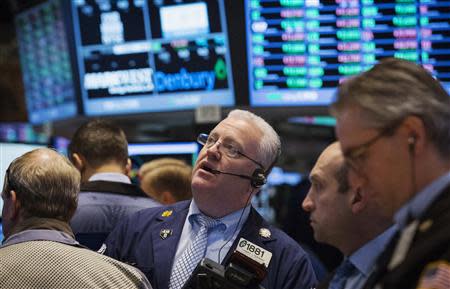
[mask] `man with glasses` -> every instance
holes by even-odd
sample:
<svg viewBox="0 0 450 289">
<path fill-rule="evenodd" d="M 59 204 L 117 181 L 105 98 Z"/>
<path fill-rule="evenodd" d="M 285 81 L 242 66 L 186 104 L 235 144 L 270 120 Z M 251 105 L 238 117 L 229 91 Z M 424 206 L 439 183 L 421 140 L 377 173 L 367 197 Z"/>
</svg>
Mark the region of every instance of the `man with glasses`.
<svg viewBox="0 0 450 289">
<path fill-rule="evenodd" d="M 225 265 L 229 264 L 231 255 L 241 240 L 266 252 L 266 256 L 272 256 L 266 259 L 267 275 L 260 285 L 267 289 L 302 288 L 309 289 L 316 281 L 311 265 L 305 253 L 297 243 L 286 235 L 263 220 L 250 204 L 252 196 L 257 193 L 265 182 L 266 177 L 276 160 L 280 150 L 280 140 L 273 128 L 261 118 L 247 111 L 234 110 L 212 130 L 209 135 L 200 134 L 198 141 L 204 146 L 199 155 L 192 174 L 192 188 L 193 200 L 181 202 L 166 207 L 144 210 L 127 219 L 114 230 L 105 242 L 106 254 L 120 260 L 132 263 L 145 272 L 155 289 L 177 289 L 183 286 L 202 257 L 206 257 L 215 262 Z M 199 218 L 213 225 L 204 230 L 203 222 L 196 222 Z M 201 233 L 207 239 L 199 242 Z"/>
<path fill-rule="evenodd" d="M 393 240 L 381 257 L 376 271 L 366 284 L 366 288 L 450 288 L 450 232 L 448 228 L 450 221 L 450 98 L 440 83 L 421 67 L 411 62 L 390 58 L 382 61 L 367 72 L 346 81 L 339 87 L 337 98 L 331 109 L 333 115 L 337 118 L 336 133 L 340 142 L 345 159 L 365 187 L 377 193 L 374 200 L 380 207 L 380 214 L 393 218 L 398 227 L 398 237 Z"/>
</svg>

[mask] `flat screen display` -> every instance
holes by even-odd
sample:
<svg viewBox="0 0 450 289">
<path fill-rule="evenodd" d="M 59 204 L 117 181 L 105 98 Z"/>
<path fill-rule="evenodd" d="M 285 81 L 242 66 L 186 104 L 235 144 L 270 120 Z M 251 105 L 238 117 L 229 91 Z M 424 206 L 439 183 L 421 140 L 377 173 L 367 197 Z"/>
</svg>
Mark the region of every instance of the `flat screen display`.
<svg viewBox="0 0 450 289">
<path fill-rule="evenodd" d="M 70 143 L 71 140 L 67 138 L 59 136 L 55 136 L 51 138 L 51 143 L 49 146 L 54 149 L 61 154 L 67 157 L 69 157 L 68 154 L 68 147 Z"/>
<path fill-rule="evenodd" d="M 25 95 L 29 122 L 36 124 L 72 117 L 77 114 L 77 104 L 73 76 L 73 71 L 66 30 L 62 2 L 57 0 L 51 0 L 20 13 L 16 16 L 15 20 Z"/>
<path fill-rule="evenodd" d="M 4 189 L 3 188 L 6 170 L 7 170 L 11 162 L 25 153 L 35 149 L 40 148 L 47 147 L 44 145 L 31 144 L 9 143 L 0 143 L 0 188 Z M 1 217 L 3 205 L 3 201 L 0 197 L 0 217 Z"/>
<path fill-rule="evenodd" d="M 152 160 L 166 157 L 179 159 L 183 161 L 187 164 L 193 166 L 197 159 L 199 151 L 199 145 L 195 142 L 164 142 L 162 143 L 151 143 L 129 144 L 128 148 L 129 156 L 132 162 L 132 171 L 130 174 L 133 181 L 137 182 L 136 177 L 140 167 L 145 163 Z"/>
<path fill-rule="evenodd" d="M 450 91 L 450 1 L 430 0 L 425 1 L 405 0 L 400 1 L 348 0 L 325 1 L 311 0 L 282 0 L 274 1 L 252 0 L 245 2 L 245 8 L 250 95 L 250 104 L 254 106 L 324 106 L 332 102 L 336 88 L 342 80 L 371 68 L 380 59 L 388 57 L 396 57 L 420 63 L 442 82 L 445 87 Z"/>
<path fill-rule="evenodd" d="M 224 2 L 224 0 L 206 0 L 202 1 L 186 0 L 119 0 L 113 1 L 73 0 L 71 7 L 83 107 L 86 115 L 118 114 L 192 109 L 202 105 L 212 105 L 229 106 L 234 105 L 234 95 Z"/>
</svg>

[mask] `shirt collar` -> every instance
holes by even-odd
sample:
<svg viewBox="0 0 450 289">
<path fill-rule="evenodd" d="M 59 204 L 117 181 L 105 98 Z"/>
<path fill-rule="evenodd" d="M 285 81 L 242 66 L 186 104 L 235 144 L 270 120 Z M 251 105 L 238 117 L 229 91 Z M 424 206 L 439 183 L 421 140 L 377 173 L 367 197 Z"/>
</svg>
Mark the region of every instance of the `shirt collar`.
<svg viewBox="0 0 450 289">
<path fill-rule="evenodd" d="M 420 219 L 426 210 L 440 195 L 443 192 L 444 188 L 450 184 L 450 172 L 447 173 L 433 181 L 430 185 L 426 186 L 422 191 L 417 194 L 409 201 L 401 207 L 394 217 L 395 222 L 397 223 L 400 229 L 404 229 L 409 222 L 411 217 L 415 219 Z"/>
<path fill-rule="evenodd" d="M 105 172 L 101 173 L 97 173 L 93 175 L 89 178 L 89 181 L 108 181 L 119 182 L 124 183 L 131 184 L 129 177 L 121 173 L 109 172 Z"/>
<path fill-rule="evenodd" d="M 366 277 L 370 275 L 374 267 L 376 261 L 381 252 L 383 252 L 386 246 L 393 236 L 397 230 L 396 225 L 393 225 L 382 233 L 367 243 L 352 254 L 349 258 L 351 263 Z"/>
<path fill-rule="evenodd" d="M 248 217 L 250 212 L 250 205 L 245 207 L 223 217 L 216 220 L 221 223 L 220 227 L 223 223 L 225 229 L 223 233 L 227 235 L 233 233 L 238 225 L 241 227 Z M 189 211 L 187 217 L 191 225 L 193 225 L 193 219 L 191 216 L 198 214 L 204 214 L 200 210 L 196 204 L 194 198 L 190 205 Z"/>
<path fill-rule="evenodd" d="M 70 245 L 79 245 L 79 243 L 68 234 L 64 232 L 55 230 L 35 229 L 30 230 L 26 230 L 12 235 L 7 239 L 3 241 L 2 247 L 16 244 L 29 241 L 39 241 L 37 240 L 53 241 Z"/>
</svg>

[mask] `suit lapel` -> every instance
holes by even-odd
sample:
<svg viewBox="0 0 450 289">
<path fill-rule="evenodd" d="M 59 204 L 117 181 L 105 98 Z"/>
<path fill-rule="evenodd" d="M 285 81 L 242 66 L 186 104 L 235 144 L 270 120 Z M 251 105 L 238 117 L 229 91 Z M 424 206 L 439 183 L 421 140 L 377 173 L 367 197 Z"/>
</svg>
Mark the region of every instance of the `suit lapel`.
<svg viewBox="0 0 450 289">
<path fill-rule="evenodd" d="M 176 207 L 172 210 L 169 209 L 165 211 L 157 219 L 160 223 L 156 225 L 152 234 L 152 239 L 154 243 L 153 249 L 154 263 L 158 264 L 158 268 L 154 268 L 156 282 L 158 283 L 157 288 L 168 288 L 169 280 L 171 272 L 172 264 L 182 232 L 185 219 L 187 215 L 190 202 L 185 202 L 182 206 Z"/>
<path fill-rule="evenodd" d="M 418 228 L 415 233 L 414 239 L 403 262 L 397 267 L 392 270 L 387 276 L 386 281 L 389 283 L 393 283 L 397 280 L 401 280 L 410 274 L 415 271 L 416 274 L 420 274 L 423 268 L 416 264 L 427 264 L 437 257 L 430 253 L 430 248 L 435 248 L 435 250 L 444 244 L 450 242 L 450 234 L 448 230 L 442 230 L 450 223 L 450 187 L 447 187 L 438 199 L 428 208 L 426 213 L 419 221 Z"/>
<path fill-rule="evenodd" d="M 226 256 L 223 260 L 222 264 L 225 265 L 229 263 L 230 258 L 232 254 L 235 250 L 237 246 L 240 239 L 243 238 L 261 247 L 265 248 L 264 244 L 275 240 L 273 236 L 267 237 L 262 237 L 260 234 L 260 228 L 268 228 L 269 226 L 254 208 L 252 206 L 249 216 L 241 230 L 238 234 Z"/>
<path fill-rule="evenodd" d="M 448 232 L 442 230 L 442 222 L 448 224 L 450 217 L 449 213 L 450 209 L 450 186 L 448 186 L 440 196 L 427 210 L 424 216 L 421 218 L 420 223 L 412 244 L 403 262 L 391 271 L 387 271 L 387 265 L 392 257 L 395 246 L 398 241 L 398 237 L 399 233 L 393 238 L 387 248 L 380 257 L 377 262 L 378 270 L 371 275 L 363 288 L 372 288 L 380 281 L 386 284 L 393 284 L 401 280 L 411 280 L 407 278 L 414 270 L 419 271 L 415 273 L 419 275 L 422 268 L 416 264 L 426 264 L 432 256 L 429 253 L 429 249 L 435 246 L 439 246 L 443 242 L 443 238 L 450 241 L 450 236 Z M 432 226 L 425 228 L 426 223 L 431 221 Z M 435 228 L 437 231 L 433 232 Z"/>
</svg>

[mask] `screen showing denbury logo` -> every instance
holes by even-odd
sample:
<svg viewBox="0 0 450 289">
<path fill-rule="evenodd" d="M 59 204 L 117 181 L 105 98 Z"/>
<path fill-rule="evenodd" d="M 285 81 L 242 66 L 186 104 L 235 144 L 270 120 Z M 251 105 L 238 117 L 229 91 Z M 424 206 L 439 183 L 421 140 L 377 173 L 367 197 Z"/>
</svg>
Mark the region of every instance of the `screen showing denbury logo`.
<svg viewBox="0 0 450 289">
<path fill-rule="evenodd" d="M 219 59 L 214 66 L 214 70 L 206 71 L 199 71 L 191 72 L 184 68 L 182 68 L 176 73 L 166 73 L 159 71 L 154 74 L 155 85 L 157 92 L 188 90 L 201 90 L 210 91 L 214 89 L 217 80 L 223 80 L 226 78 L 227 74 L 225 63 Z"/>
</svg>

